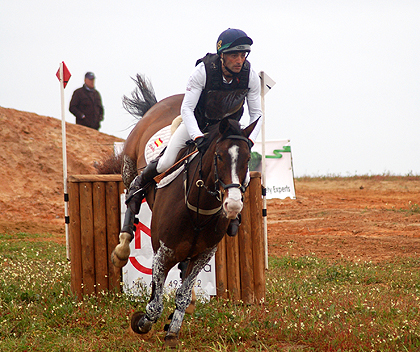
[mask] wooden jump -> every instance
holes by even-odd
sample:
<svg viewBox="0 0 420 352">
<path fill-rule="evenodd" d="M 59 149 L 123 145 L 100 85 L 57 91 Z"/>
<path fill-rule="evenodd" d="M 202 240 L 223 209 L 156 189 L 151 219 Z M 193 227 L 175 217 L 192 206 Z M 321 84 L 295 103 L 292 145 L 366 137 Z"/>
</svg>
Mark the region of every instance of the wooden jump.
<svg viewBox="0 0 420 352">
<path fill-rule="evenodd" d="M 120 220 L 120 196 L 124 191 L 124 186 L 120 175 L 75 175 L 68 177 L 69 211 L 69 236 L 71 267 L 71 289 L 79 298 L 87 294 L 98 294 L 104 290 L 121 290 L 121 270 L 114 267 L 110 261 L 111 253 L 118 243 L 121 225 Z M 226 236 L 219 244 L 215 259 L 216 263 L 216 276 L 217 296 L 251 304 L 263 302 L 265 298 L 264 240 L 262 222 L 261 176 L 259 172 L 251 172 L 251 178 L 250 185 L 244 195 L 244 208 L 242 212 L 242 222 L 237 236 L 233 237 Z"/>
</svg>

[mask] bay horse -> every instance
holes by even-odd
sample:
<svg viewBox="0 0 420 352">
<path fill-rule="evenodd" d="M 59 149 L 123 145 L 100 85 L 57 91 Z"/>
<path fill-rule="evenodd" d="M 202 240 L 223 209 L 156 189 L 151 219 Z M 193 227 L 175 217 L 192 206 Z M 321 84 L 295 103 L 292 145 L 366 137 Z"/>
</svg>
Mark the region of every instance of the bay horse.
<svg viewBox="0 0 420 352">
<path fill-rule="evenodd" d="M 257 121 L 243 130 L 238 121 L 226 118 L 209 128 L 208 137 L 212 142 L 204 155 L 199 154 L 194 158 L 185 160 L 184 171 L 168 185 L 148 193 L 147 200 L 152 209 L 151 231 L 152 245 L 154 253 L 152 268 L 152 290 L 150 299 L 144 312 L 135 312 L 131 319 L 131 329 L 138 334 L 147 334 L 162 314 L 163 308 L 164 283 L 169 270 L 178 263 L 185 262 L 187 266 L 182 282 L 175 295 L 175 308 L 168 326 L 164 342 L 169 346 L 176 346 L 186 309 L 190 303 L 192 291 L 197 276 L 215 253 L 218 244 L 226 233 L 230 220 L 235 218 L 243 210 L 242 195 L 249 181 L 248 162 L 250 158 L 249 137 Z M 171 121 L 179 112 L 182 96 L 175 96 L 163 100 L 150 108 L 134 129 L 127 140 L 124 150 L 124 163 L 130 158 L 129 151 L 139 149 L 145 134 L 153 135 L 155 128 Z M 137 151 L 137 168 L 144 158 L 139 156 L 140 150 Z M 186 146 L 182 152 L 189 153 L 194 146 Z M 120 238 L 120 249 L 128 244 L 121 240 L 122 231 Z M 118 260 L 122 258 L 121 253 L 114 253 Z M 123 165 L 123 178 L 125 169 L 130 165 Z"/>
</svg>

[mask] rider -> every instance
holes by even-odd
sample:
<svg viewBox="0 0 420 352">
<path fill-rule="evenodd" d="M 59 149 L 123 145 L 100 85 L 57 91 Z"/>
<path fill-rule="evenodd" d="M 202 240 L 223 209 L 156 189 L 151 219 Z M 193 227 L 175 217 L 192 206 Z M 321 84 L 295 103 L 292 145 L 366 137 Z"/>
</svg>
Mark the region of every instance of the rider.
<svg viewBox="0 0 420 352">
<path fill-rule="evenodd" d="M 163 172 L 173 164 L 179 151 L 185 146 L 187 141 L 193 139 L 200 153 L 204 154 L 210 143 L 205 134 L 209 126 L 228 116 L 239 121 L 244 111 L 243 105 L 246 97 L 250 119 L 250 124 L 262 116 L 260 100 L 260 80 L 257 74 L 251 67 L 247 57 L 251 51 L 250 47 L 253 42 L 242 30 L 229 28 L 221 33 L 217 41 L 217 54 L 208 54 L 197 61 L 195 69 L 187 82 L 186 92 L 181 107 L 182 122 L 170 139 L 165 152 L 160 158 L 150 162 L 142 172 L 131 183 L 126 203 L 135 214 L 139 212 L 141 203 L 145 195 L 145 188 L 159 173 Z M 236 235 L 241 219 L 233 219 L 230 224 L 227 233 L 231 236 Z M 261 125 L 261 118 L 249 138 L 253 144 L 259 132 Z"/>
</svg>

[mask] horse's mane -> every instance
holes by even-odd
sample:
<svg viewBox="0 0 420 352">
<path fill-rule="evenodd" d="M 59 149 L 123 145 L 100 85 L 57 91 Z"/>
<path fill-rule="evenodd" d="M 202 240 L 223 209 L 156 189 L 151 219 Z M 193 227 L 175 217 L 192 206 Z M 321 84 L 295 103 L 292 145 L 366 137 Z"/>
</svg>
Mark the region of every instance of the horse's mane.
<svg viewBox="0 0 420 352">
<path fill-rule="evenodd" d="M 131 94 L 132 98 L 131 99 L 126 96 L 123 96 L 123 101 L 122 103 L 125 110 L 135 117 L 139 119 L 144 116 L 144 115 L 151 107 L 157 103 L 157 101 L 154 90 L 150 82 L 143 76 L 137 73 L 136 78 L 131 78 L 136 84 L 136 88 Z"/>
</svg>

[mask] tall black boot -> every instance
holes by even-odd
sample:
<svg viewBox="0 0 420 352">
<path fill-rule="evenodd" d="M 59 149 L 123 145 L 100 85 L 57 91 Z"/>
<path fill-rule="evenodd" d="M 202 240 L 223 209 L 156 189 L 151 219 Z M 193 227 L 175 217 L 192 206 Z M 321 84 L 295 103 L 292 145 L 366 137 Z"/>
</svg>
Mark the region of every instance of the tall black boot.
<svg viewBox="0 0 420 352">
<path fill-rule="evenodd" d="M 237 233 L 240 225 L 241 223 L 241 214 L 238 214 L 238 216 L 230 222 L 227 230 L 227 234 L 232 237 L 236 236 Z"/>
<path fill-rule="evenodd" d="M 136 176 L 136 178 L 131 182 L 130 186 L 129 191 L 126 198 L 126 204 L 131 210 L 135 214 L 139 214 L 141 204 L 146 195 L 146 190 L 150 184 L 154 183 L 153 178 L 159 174 L 156 169 L 158 162 L 158 158 L 149 163 L 145 168 L 140 175 Z"/>
</svg>

